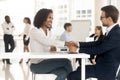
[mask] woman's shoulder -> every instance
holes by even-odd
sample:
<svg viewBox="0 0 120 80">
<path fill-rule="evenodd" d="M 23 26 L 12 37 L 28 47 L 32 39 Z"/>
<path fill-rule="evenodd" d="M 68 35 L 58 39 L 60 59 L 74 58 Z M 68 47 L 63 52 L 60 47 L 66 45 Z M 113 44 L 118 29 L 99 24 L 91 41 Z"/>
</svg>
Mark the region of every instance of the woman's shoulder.
<svg viewBox="0 0 120 80">
<path fill-rule="evenodd" d="M 40 32 L 38 28 L 34 27 L 33 26 L 30 30 L 30 33 L 36 33 Z"/>
</svg>

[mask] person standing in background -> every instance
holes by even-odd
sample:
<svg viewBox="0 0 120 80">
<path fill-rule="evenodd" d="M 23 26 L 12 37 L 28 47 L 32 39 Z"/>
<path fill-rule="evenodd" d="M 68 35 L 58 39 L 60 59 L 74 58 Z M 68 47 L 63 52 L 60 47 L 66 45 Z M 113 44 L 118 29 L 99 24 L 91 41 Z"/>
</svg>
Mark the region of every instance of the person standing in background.
<svg viewBox="0 0 120 80">
<path fill-rule="evenodd" d="M 29 52 L 29 48 L 28 47 L 30 38 L 29 37 L 29 32 L 31 28 L 31 22 L 30 18 L 26 17 L 23 19 L 23 21 L 25 24 L 24 32 L 18 36 L 24 35 L 23 36 L 24 50 L 23 48 L 24 52 Z M 21 64 L 23 61 L 23 59 L 21 59 L 19 63 Z M 30 60 L 29 58 L 28 61 L 26 62 L 27 64 Z"/>
<path fill-rule="evenodd" d="M 60 38 L 61 41 L 66 41 L 67 42 L 71 41 L 69 33 L 72 31 L 72 24 L 70 23 L 65 23 L 64 26 L 65 31 L 63 32 Z"/>
<path fill-rule="evenodd" d="M 15 46 L 14 40 L 13 37 L 13 32 L 15 28 L 12 22 L 11 21 L 9 16 L 7 14 L 5 17 L 5 21 L 2 25 L 2 27 L 4 34 L 4 39 L 3 37 L 4 41 L 5 49 L 6 54 L 8 52 L 12 52 L 14 50 Z M 11 64 L 10 61 L 10 59 L 3 59 L 3 63 L 5 63 L 5 60 L 7 64 Z"/>
</svg>

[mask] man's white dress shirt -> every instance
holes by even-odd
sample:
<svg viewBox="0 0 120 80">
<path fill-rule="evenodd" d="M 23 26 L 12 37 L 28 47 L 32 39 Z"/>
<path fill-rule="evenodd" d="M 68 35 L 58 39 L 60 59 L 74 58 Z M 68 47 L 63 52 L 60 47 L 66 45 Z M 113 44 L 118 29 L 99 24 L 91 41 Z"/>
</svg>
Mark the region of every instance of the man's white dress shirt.
<svg viewBox="0 0 120 80">
<path fill-rule="evenodd" d="M 106 35 L 105 33 L 106 37 L 108 34 L 114 26 L 118 24 L 119 23 L 116 23 L 106 28 Z"/>
<path fill-rule="evenodd" d="M 15 29 L 14 25 L 10 22 L 11 23 L 4 22 L 2 25 L 3 30 L 4 34 L 13 35 L 13 32 Z"/>
</svg>

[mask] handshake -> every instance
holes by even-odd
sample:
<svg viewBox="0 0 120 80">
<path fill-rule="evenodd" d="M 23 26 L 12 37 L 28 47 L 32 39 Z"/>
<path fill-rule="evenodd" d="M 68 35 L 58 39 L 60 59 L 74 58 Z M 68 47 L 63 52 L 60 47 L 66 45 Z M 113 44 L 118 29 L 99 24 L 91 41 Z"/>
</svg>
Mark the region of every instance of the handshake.
<svg viewBox="0 0 120 80">
<path fill-rule="evenodd" d="M 78 47 L 78 46 L 77 42 L 73 41 L 69 41 L 71 42 L 65 42 L 65 45 L 63 45 L 68 47 L 70 52 L 76 52 Z M 56 47 L 55 46 L 51 46 L 50 52 L 51 51 L 53 52 L 56 51 Z"/>
<path fill-rule="evenodd" d="M 76 52 L 78 47 L 78 43 L 74 41 L 69 41 L 71 42 L 65 42 L 65 46 L 67 46 L 68 47 L 70 52 Z"/>
</svg>

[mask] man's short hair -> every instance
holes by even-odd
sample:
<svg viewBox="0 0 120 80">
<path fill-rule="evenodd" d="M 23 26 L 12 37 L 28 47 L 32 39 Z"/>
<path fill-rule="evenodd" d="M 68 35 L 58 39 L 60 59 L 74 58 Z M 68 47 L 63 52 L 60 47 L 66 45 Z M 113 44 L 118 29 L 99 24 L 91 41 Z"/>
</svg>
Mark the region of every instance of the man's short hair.
<svg viewBox="0 0 120 80">
<path fill-rule="evenodd" d="M 64 26 L 65 31 L 66 30 L 68 26 L 69 27 L 73 25 L 70 23 L 65 23 Z"/>
<path fill-rule="evenodd" d="M 118 9 L 114 6 L 112 5 L 107 5 L 109 6 L 102 7 L 101 10 L 105 12 L 106 17 L 111 17 L 114 23 L 116 23 L 118 21 L 119 13 Z"/>
</svg>

